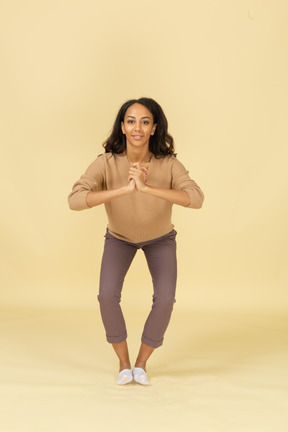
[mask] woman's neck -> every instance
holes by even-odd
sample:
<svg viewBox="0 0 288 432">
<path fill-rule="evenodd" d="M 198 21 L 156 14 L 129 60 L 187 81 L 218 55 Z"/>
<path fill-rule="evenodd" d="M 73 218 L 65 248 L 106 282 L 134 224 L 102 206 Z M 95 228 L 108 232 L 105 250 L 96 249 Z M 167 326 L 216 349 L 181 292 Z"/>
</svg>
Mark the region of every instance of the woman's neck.
<svg viewBox="0 0 288 432">
<path fill-rule="evenodd" d="M 134 150 L 127 148 L 126 150 L 126 154 L 128 159 L 131 164 L 136 163 L 147 163 L 151 160 L 152 154 L 149 150 L 145 148 L 144 150 L 140 149 Z"/>
</svg>

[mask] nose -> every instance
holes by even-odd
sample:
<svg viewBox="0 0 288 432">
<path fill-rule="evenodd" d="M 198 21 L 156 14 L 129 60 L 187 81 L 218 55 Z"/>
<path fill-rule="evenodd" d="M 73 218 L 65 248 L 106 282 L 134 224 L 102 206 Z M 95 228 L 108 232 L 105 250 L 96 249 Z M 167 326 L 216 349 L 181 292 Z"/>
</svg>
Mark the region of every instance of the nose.
<svg viewBox="0 0 288 432">
<path fill-rule="evenodd" d="M 137 131 L 141 130 L 141 120 L 137 121 L 139 122 L 135 121 L 134 129 Z"/>
</svg>

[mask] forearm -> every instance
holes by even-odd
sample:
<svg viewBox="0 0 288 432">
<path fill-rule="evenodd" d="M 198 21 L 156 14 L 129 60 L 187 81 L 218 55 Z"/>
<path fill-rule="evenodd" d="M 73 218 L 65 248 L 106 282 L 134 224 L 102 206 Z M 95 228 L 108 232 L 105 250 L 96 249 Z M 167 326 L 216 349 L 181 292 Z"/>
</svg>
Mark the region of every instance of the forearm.
<svg viewBox="0 0 288 432">
<path fill-rule="evenodd" d="M 94 207 L 122 196 L 126 195 L 132 191 L 129 191 L 127 187 L 121 187 L 121 188 L 113 190 L 94 191 L 88 192 L 87 197 L 86 195 L 86 200 L 88 207 Z"/>
<path fill-rule="evenodd" d="M 174 204 L 175 204 L 187 207 L 190 203 L 190 199 L 188 193 L 184 190 L 165 189 L 152 186 L 144 185 L 146 186 L 141 189 L 141 192 L 160 198 L 168 201 Z"/>
</svg>

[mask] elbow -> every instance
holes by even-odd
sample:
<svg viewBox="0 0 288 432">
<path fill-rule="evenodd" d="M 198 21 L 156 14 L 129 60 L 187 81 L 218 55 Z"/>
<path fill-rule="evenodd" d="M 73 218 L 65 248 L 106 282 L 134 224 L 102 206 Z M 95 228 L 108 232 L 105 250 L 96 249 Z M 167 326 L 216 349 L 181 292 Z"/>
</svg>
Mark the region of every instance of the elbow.
<svg viewBox="0 0 288 432">
<path fill-rule="evenodd" d="M 79 210 L 75 204 L 75 203 L 74 201 L 69 199 L 68 202 L 68 203 L 70 210 L 75 210 L 73 211 Z"/>
<path fill-rule="evenodd" d="M 202 207 L 204 201 L 204 197 L 203 193 L 199 194 L 201 193 L 198 194 L 198 198 L 199 199 L 195 200 L 195 207 L 193 208 L 198 209 L 202 208 Z"/>
<path fill-rule="evenodd" d="M 193 202 L 190 202 L 190 203 L 187 207 L 195 209 L 200 209 L 202 207 L 203 201 L 204 200 L 193 200 Z"/>
<path fill-rule="evenodd" d="M 79 211 L 86 207 L 81 204 L 83 203 L 76 198 L 73 195 L 68 197 L 68 203 L 70 210 Z"/>
<path fill-rule="evenodd" d="M 195 204 L 193 207 L 193 208 L 198 209 L 202 208 L 203 200 L 200 201 L 196 203 Z"/>
<path fill-rule="evenodd" d="M 84 210 L 87 209 L 92 208 L 88 206 L 86 199 L 87 191 L 83 192 L 85 193 L 71 194 L 68 197 L 68 204 L 70 209 L 76 211 Z"/>
<path fill-rule="evenodd" d="M 187 207 L 195 209 L 199 209 L 202 207 L 204 199 L 204 196 L 201 190 L 201 194 L 198 190 L 196 194 L 194 190 L 193 196 L 191 193 L 190 198 L 190 202 L 187 206 Z"/>
</svg>

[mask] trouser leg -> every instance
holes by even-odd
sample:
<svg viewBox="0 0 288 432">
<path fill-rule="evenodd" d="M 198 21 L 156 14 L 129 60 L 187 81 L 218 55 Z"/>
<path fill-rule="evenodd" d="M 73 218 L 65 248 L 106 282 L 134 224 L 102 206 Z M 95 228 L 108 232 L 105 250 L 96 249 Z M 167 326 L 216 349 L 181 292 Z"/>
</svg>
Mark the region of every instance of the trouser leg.
<svg viewBox="0 0 288 432">
<path fill-rule="evenodd" d="M 175 297 L 177 274 L 176 244 L 175 237 L 177 232 L 173 230 L 169 235 L 164 236 L 159 240 L 142 248 L 144 252 L 152 278 L 154 291 L 152 308 L 145 324 L 142 336 L 142 342 L 152 347 L 157 348 L 163 344 L 164 334 L 168 326 L 175 301 Z"/>
<path fill-rule="evenodd" d="M 100 283 L 98 299 L 100 304 L 101 317 L 105 328 L 107 341 L 110 343 L 119 343 L 123 341 L 127 338 L 127 334 L 126 325 L 120 305 L 123 282 L 126 274 L 137 251 L 137 248 L 114 237 L 107 232 L 102 260 L 100 276 Z"/>
</svg>

